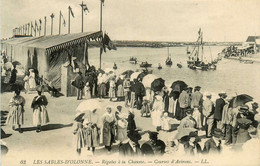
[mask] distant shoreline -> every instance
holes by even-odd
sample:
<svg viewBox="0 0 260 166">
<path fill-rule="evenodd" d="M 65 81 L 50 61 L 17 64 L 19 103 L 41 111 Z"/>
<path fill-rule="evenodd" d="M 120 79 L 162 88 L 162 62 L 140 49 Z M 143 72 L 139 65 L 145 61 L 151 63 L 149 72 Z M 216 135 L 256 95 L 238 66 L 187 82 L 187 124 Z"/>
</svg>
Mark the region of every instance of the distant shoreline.
<svg viewBox="0 0 260 166">
<path fill-rule="evenodd" d="M 120 41 L 116 40 L 112 43 L 117 47 L 146 47 L 155 48 L 172 47 L 183 47 L 192 46 L 198 44 L 195 42 L 169 42 L 151 41 Z M 223 46 L 238 45 L 242 45 L 242 42 L 204 42 L 204 45 L 207 46 Z"/>
</svg>

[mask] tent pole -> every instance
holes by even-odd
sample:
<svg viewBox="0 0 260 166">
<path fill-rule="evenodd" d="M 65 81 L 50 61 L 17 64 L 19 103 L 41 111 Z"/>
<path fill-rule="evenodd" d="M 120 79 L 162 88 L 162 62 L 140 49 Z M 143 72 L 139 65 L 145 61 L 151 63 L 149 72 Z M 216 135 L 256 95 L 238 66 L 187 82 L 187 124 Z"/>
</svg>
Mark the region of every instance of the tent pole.
<svg viewBox="0 0 260 166">
<path fill-rule="evenodd" d="M 100 0 L 100 30 L 102 33 L 102 10 L 103 0 Z M 101 68 L 102 54 L 102 49 L 100 46 L 100 70 Z M 103 37 L 103 32 L 102 35 Z M 102 40 L 102 42 L 103 42 L 103 41 Z"/>
</svg>

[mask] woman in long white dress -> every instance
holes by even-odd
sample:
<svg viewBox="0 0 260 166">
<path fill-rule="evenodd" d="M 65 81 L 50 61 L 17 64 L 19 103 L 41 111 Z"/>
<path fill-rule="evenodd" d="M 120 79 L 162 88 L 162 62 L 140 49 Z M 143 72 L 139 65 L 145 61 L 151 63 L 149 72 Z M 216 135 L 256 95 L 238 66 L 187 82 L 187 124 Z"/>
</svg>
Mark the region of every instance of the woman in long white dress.
<svg viewBox="0 0 260 166">
<path fill-rule="evenodd" d="M 109 91 L 109 96 L 111 102 L 112 100 L 112 99 L 116 97 L 115 93 L 117 92 L 115 90 L 116 86 L 115 81 L 116 80 L 112 79 L 111 78 L 110 82 L 109 86 L 110 84 Z"/>
<path fill-rule="evenodd" d="M 153 126 L 155 126 L 157 131 L 159 131 L 161 126 L 161 119 L 164 109 L 164 105 L 162 96 L 158 95 L 157 96 L 156 94 L 155 99 L 153 106 L 153 110 L 152 108 L 151 113 L 152 122 Z"/>
<path fill-rule="evenodd" d="M 36 88 L 35 74 L 33 69 L 30 69 L 29 72 L 29 80 L 28 81 L 30 90 L 35 90 Z"/>
<path fill-rule="evenodd" d="M 14 131 L 16 125 L 17 125 L 20 133 L 22 133 L 21 125 L 24 123 L 24 111 L 25 99 L 21 96 L 20 95 L 20 90 L 15 90 L 15 96 L 10 99 L 9 104 L 10 110 L 7 117 L 6 124 L 11 124 Z"/>
</svg>

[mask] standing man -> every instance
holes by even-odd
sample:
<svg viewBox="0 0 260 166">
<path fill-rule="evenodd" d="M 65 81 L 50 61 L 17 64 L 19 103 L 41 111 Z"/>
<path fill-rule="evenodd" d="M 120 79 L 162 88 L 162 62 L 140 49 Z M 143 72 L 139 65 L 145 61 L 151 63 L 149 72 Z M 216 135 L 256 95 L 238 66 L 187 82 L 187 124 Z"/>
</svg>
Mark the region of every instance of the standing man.
<svg viewBox="0 0 260 166">
<path fill-rule="evenodd" d="M 232 140 L 231 131 L 232 131 L 231 126 L 232 128 L 231 121 L 231 112 L 232 108 L 229 107 L 231 99 L 234 97 L 230 96 L 226 98 L 226 103 L 224 107 L 223 106 L 222 121 L 222 126 L 223 124 L 222 131 L 223 132 L 225 139 L 225 144 L 227 145 L 231 144 Z"/>
<path fill-rule="evenodd" d="M 123 83 L 124 92 L 125 100 L 125 107 L 128 107 L 128 102 L 130 102 L 131 93 L 130 88 L 131 84 L 130 86 L 130 79 L 128 78 L 126 78 Z"/>
<path fill-rule="evenodd" d="M 203 100 L 203 110 L 202 112 L 206 119 L 206 137 L 209 138 L 212 136 L 212 131 L 214 120 L 214 105 L 212 101 L 211 100 L 211 94 L 209 93 L 205 93 L 206 98 L 204 102 Z"/>
<path fill-rule="evenodd" d="M 221 129 L 223 128 L 222 121 L 221 123 L 222 118 L 223 108 L 225 104 L 226 104 L 225 99 L 227 96 L 225 92 L 221 92 L 218 94 L 220 98 L 217 99 L 216 102 L 215 110 L 214 115 L 214 128 L 218 128 Z"/>
<path fill-rule="evenodd" d="M 199 111 L 201 114 L 201 122 L 197 122 L 200 123 L 201 123 L 202 128 L 204 126 L 203 121 L 204 121 L 204 117 L 202 113 L 202 109 L 203 97 L 202 93 L 200 91 L 201 87 L 200 86 L 196 86 L 194 89 L 194 93 L 192 93 L 191 98 L 191 108 L 197 107 Z"/>
<path fill-rule="evenodd" d="M 135 86 L 135 97 L 137 105 L 137 109 L 140 110 L 142 106 L 143 98 L 144 95 L 145 97 L 145 88 L 143 84 L 142 83 L 140 78 L 138 78 Z"/>
<path fill-rule="evenodd" d="M 83 77 L 81 72 L 79 70 L 78 74 L 75 79 L 75 86 L 77 89 L 77 100 L 81 100 L 82 98 L 83 91 L 84 85 Z"/>
<path fill-rule="evenodd" d="M 190 98 L 188 92 L 188 88 L 184 88 L 179 97 L 179 102 L 181 110 L 181 119 L 185 117 L 185 113 L 188 108 L 190 107 L 189 102 L 190 104 Z"/>
</svg>

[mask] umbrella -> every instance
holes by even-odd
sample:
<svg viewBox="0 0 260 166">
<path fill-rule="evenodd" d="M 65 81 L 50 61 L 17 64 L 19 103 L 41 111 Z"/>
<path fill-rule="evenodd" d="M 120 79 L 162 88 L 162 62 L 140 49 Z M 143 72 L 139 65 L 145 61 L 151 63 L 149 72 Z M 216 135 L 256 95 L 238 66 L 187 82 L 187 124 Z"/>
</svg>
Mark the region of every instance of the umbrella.
<svg viewBox="0 0 260 166">
<path fill-rule="evenodd" d="M 187 136 L 192 132 L 194 132 L 198 130 L 194 128 L 180 128 L 179 127 L 178 132 L 175 136 L 175 139 L 180 139 L 185 136 Z"/>
<path fill-rule="evenodd" d="M 4 64 L 4 69 L 6 70 L 11 69 L 13 65 L 12 64 L 11 62 L 8 62 Z"/>
<path fill-rule="evenodd" d="M 158 78 L 158 77 L 153 74 L 149 74 L 147 75 L 143 78 L 142 82 L 145 88 L 151 88 L 151 84 L 154 80 Z"/>
<path fill-rule="evenodd" d="M 16 66 L 21 65 L 21 63 L 17 61 L 15 61 L 11 63 L 13 64 L 11 65 Z"/>
<path fill-rule="evenodd" d="M 234 107 L 245 105 L 245 103 L 252 101 L 253 101 L 253 97 L 250 96 L 246 94 L 240 94 L 242 95 L 237 95 L 237 96 L 231 99 L 229 107 L 231 107 L 236 108 Z"/>
<path fill-rule="evenodd" d="M 113 73 L 113 69 L 109 68 L 105 68 L 107 69 L 104 69 L 105 73 L 113 74 L 111 73 Z"/>
<path fill-rule="evenodd" d="M 132 80 L 137 79 L 138 75 L 142 73 L 140 72 L 135 72 L 131 75 L 130 80 L 130 81 L 134 81 Z"/>
<path fill-rule="evenodd" d="M 96 109 L 101 109 L 100 103 L 99 100 L 95 99 L 87 99 L 89 100 L 82 101 L 78 106 L 76 109 L 76 111 L 78 111 L 82 112 L 91 111 L 91 112 Z"/>
<path fill-rule="evenodd" d="M 121 75 L 125 75 L 126 77 L 130 78 L 130 76 L 135 72 L 131 70 L 126 70 L 126 71 L 121 74 Z"/>
<path fill-rule="evenodd" d="M 185 87 L 189 87 L 188 86 L 184 81 L 179 80 L 174 82 L 173 82 L 171 86 L 172 90 L 175 91 L 181 92 Z"/>
<path fill-rule="evenodd" d="M 137 78 L 138 80 L 139 78 L 142 82 L 143 79 L 147 74 L 143 72 L 139 74 Z"/>
<path fill-rule="evenodd" d="M 162 89 L 165 85 L 165 80 L 162 79 L 162 78 L 158 78 L 154 80 L 151 84 L 151 89 L 155 92 L 163 90 Z"/>
</svg>

